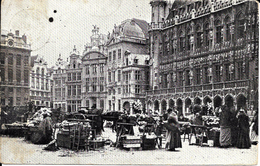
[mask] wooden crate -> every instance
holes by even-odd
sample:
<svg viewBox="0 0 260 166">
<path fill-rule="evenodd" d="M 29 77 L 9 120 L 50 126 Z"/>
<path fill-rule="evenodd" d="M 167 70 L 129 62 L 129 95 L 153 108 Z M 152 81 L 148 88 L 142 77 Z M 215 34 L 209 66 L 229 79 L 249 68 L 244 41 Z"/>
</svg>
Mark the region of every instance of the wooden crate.
<svg viewBox="0 0 260 166">
<path fill-rule="evenodd" d="M 142 149 L 145 150 L 154 150 L 156 145 L 156 138 L 151 138 L 147 139 L 149 138 L 144 138 L 142 144 Z"/>
<path fill-rule="evenodd" d="M 57 143 L 58 147 L 68 148 L 71 149 L 72 147 L 72 137 L 71 139 L 70 135 L 66 134 L 57 134 Z"/>
</svg>

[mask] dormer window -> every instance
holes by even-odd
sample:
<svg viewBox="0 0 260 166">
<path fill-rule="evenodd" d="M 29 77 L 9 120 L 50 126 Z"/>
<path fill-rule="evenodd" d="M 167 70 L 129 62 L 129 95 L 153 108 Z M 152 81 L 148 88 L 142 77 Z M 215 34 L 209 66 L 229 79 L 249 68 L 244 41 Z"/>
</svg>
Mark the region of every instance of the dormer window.
<svg viewBox="0 0 260 166">
<path fill-rule="evenodd" d="M 134 60 L 134 64 L 138 64 L 138 59 L 135 58 Z"/>
</svg>

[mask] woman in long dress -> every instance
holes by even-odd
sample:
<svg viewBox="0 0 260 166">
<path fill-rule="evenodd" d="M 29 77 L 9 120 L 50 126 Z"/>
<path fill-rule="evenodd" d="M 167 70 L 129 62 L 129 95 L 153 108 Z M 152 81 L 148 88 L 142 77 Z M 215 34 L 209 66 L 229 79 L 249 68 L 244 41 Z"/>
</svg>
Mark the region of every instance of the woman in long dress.
<svg viewBox="0 0 260 166">
<path fill-rule="evenodd" d="M 169 116 L 168 117 L 167 123 L 164 124 L 167 130 L 166 137 L 166 145 L 165 149 L 171 151 L 175 151 L 175 148 L 181 148 L 182 146 L 180 134 L 179 128 L 180 128 L 179 124 L 177 120 L 177 114 L 175 113 L 170 109 L 168 111 Z"/>
<path fill-rule="evenodd" d="M 224 105 L 220 111 L 220 136 L 219 140 L 220 142 L 220 146 L 226 148 L 232 145 L 231 138 L 231 128 L 230 119 L 231 113 L 228 106 L 226 105 Z"/>
<path fill-rule="evenodd" d="M 240 148 L 250 148 L 251 146 L 251 142 L 249 136 L 249 118 L 245 111 L 245 109 L 241 108 L 239 111 L 237 118 L 238 116 L 238 126 L 239 130 L 238 135 L 237 147 Z"/>
</svg>

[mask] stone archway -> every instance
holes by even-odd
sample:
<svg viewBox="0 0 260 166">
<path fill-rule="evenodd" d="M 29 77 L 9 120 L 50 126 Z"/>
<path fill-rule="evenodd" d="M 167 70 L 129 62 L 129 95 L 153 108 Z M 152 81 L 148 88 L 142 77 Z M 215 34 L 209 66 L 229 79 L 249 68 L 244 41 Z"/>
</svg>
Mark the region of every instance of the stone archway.
<svg viewBox="0 0 260 166">
<path fill-rule="evenodd" d="M 198 97 L 197 96 L 194 100 L 194 104 L 201 105 L 201 101 L 202 102 L 200 98 Z"/>
<path fill-rule="evenodd" d="M 237 110 L 238 110 L 242 107 L 246 107 L 246 103 L 247 99 L 243 94 L 239 94 L 241 95 L 238 95 L 236 100 L 237 100 L 236 104 L 237 102 Z"/>
<path fill-rule="evenodd" d="M 208 102 L 212 102 L 212 101 L 209 96 L 206 96 L 203 101 L 203 104 L 206 105 L 207 105 Z"/>
<path fill-rule="evenodd" d="M 161 114 L 162 114 L 166 113 L 167 105 L 166 99 L 165 101 L 164 98 L 161 102 Z"/>
<path fill-rule="evenodd" d="M 154 111 L 159 111 L 159 102 L 160 101 L 156 100 L 154 102 Z"/>
<path fill-rule="evenodd" d="M 222 98 L 220 96 L 216 96 L 214 99 L 214 108 L 220 107 L 222 104 Z"/>
<path fill-rule="evenodd" d="M 185 103 L 185 113 L 186 115 L 192 113 L 190 111 L 190 107 L 192 104 L 191 99 L 190 98 L 186 98 Z"/>
<path fill-rule="evenodd" d="M 130 104 L 127 100 L 125 103 L 124 101 L 123 108 L 125 113 L 130 114 Z"/>
<path fill-rule="evenodd" d="M 183 101 L 179 98 L 177 101 L 177 108 L 176 109 L 178 113 L 178 116 L 183 115 Z"/>
<path fill-rule="evenodd" d="M 232 96 L 231 95 L 227 95 L 225 98 L 225 104 L 230 107 L 234 106 L 234 100 Z"/>
<path fill-rule="evenodd" d="M 169 102 L 169 108 L 173 109 L 175 105 L 175 103 L 173 99 L 170 99 Z"/>
</svg>

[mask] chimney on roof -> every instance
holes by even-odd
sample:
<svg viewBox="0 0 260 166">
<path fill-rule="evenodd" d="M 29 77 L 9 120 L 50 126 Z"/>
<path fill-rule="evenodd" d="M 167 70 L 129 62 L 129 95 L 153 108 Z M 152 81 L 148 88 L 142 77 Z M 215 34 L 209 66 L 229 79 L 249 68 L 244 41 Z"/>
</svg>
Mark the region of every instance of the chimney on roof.
<svg viewBox="0 0 260 166">
<path fill-rule="evenodd" d="M 15 33 L 16 36 L 19 36 L 19 30 L 16 30 Z"/>
</svg>

